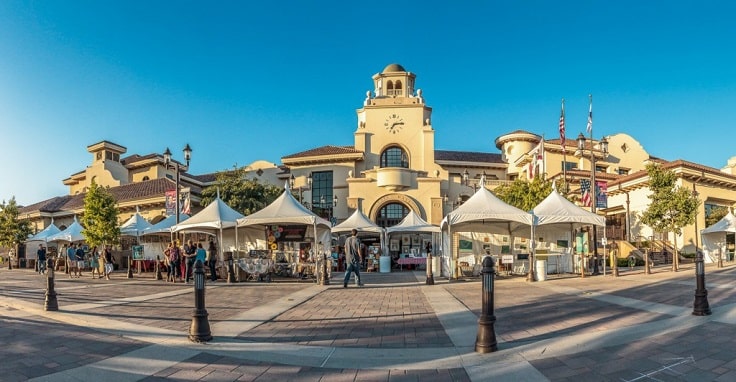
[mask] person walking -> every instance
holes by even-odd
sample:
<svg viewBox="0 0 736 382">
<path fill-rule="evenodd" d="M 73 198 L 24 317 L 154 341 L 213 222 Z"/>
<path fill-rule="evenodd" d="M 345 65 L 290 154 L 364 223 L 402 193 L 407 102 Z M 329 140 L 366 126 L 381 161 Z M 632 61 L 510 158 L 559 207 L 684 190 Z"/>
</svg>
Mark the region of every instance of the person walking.
<svg viewBox="0 0 736 382">
<path fill-rule="evenodd" d="M 103 256 L 104 262 L 104 266 L 105 276 L 106 280 L 110 280 L 110 275 L 114 269 L 113 260 L 111 249 L 109 245 L 105 247 Z"/>
<path fill-rule="evenodd" d="M 184 249 L 184 255 L 186 259 L 185 278 L 185 282 L 189 284 L 190 277 L 192 277 L 192 274 L 194 263 L 196 256 L 197 247 L 193 244 L 192 240 L 188 240 L 187 244 L 185 244 Z"/>
<path fill-rule="evenodd" d="M 69 278 L 73 278 L 77 277 L 77 272 L 76 249 L 76 245 L 72 242 L 67 249 L 66 255 L 67 255 L 66 261 L 68 270 Z"/>
<path fill-rule="evenodd" d="M 91 250 L 89 258 L 90 260 L 90 264 L 93 280 L 95 277 L 95 271 L 97 274 L 97 278 L 102 278 L 102 276 L 100 270 L 99 253 L 96 245 Z"/>
<path fill-rule="evenodd" d="M 47 254 L 46 250 L 43 246 L 43 244 L 39 244 L 39 248 L 37 251 L 37 270 L 39 274 L 44 274 L 46 269 L 46 264 Z"/>
<path fill-rule="evenodd" d="M 175 242 L 172 242 L 168 250 L 169 261 L 171 266 L 172 272 L 172 282 L 175 283 L 177 282 L 177 278 L 180 278 L 180 250 L 178 246 Z"/>
<path fill-rule="evenodd" d="M 85 252 L 83 247 L 80 243 L 77 247 L 75 254 L 77 264 L 78 276 L 76 277 L 83 277 L 82 272 L 85 267 Z"/>
<path fill-rule="evenodd" d="M 196 246 L 195 257 L 193 258 L 194 260 L 192 263 L 192 270 L 194 266 L 197 262 L 201 262 L 203 266 L 204 266 L 207 255 L 206 251 L 203 247 L 201 242 L 198 242 Z M 193 274 L 192 277 L 193 279 Z"/>
<path fill-rule="evenodd" d="M 352 234 L 345 242 L 346 264 L 346 270 L 343 285 L 346 289 L 349 281 L 350 281 L 351 273 L 354 272 L 356 276 L 356 286 L 362 287 L 363 285 L 360 274 L 360 265 L 362 262 L 361 243 L 357 236 L 358 232 L 356 229 L 352 229 Z"/>
<path fill-rule="evenodd" d="M 214 243 L 214 241 L 210 240 L 207 252 L 207 257 L 206 261 L 210 269 L 211 275 L 210 280 L 215 283 L 217 280 L 216 266 L 217 262 L 217 249 Z"/>
</svg>

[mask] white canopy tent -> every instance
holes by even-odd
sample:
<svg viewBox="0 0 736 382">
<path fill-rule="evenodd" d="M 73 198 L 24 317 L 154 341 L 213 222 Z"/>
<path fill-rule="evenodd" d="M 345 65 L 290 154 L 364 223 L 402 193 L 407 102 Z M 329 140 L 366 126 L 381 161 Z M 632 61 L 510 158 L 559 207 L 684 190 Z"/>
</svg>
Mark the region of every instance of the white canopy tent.
<svg viewBox="0 0 736 382">
<path fill-rule="evenodd" d="M 573 240 L 573 230 L 587 225 L 605 226 L 605 218 L 581 208 L 569 201 L 554 189 L 549 195 L 532 210 L 535 220 L 535 237 L 545 238 L 544 242 L 536 243 L 538 247 L 545 246 L 545 251 L 552 248 L 554 243 L 555 250 L 561 250 L 557 265 L 559 270 L 566 272 L 573 272 L 571 252 Z M 564 249 L 556 247 L 558 237 L 567 240 L 568 247 Z"/>
<path fill-rule="evenodd" d="M 373 222 L 360 210 L 356 209 L 354 213 L 344 221 L 331 229 L 332 234 L 342 235 L 350 235 L 353 228 L 359 231 L 359 236 L 368 234 L 373 236 L 378 235 L 380 240 L 379 244 L 383 253 L 386 253 L 384 237 L 385 229 L 377 225 Z"/>
<path fill-rule="evenodd" d="M 728 252 L 726 239 L 727 235 L 732 235 L 736 234 L 736 218 L 730 210 L 727 215 L 711 226 L 701 230 L 701 236 L 703 251 L 703 255 L 705 263 L 710 263 L 717 262 L 719 254 L 723 256 Z"/>
<path fill-rule="evenodd" d="M 81 225 L 77 220 L 75 215 L 74 221 L 71 225 L 64 230 L 56 234 L 47 237 L 46 240 L 48 242 L 65 241 L 63 242 L 78 242 L 86 240 L 83 234 L 84 229 Z"/>
<path fill-rule="evenodd" d="M 43 230 L 26 240 L 26 258 L 31 259 L 36 259 L 37 257 L 36 251 L 33 249 L 37 249 L 39 244 L 43 244 L 47 243 L 48 237 L 56 234 L 62 231 L 54 224 L 53 219 L 51 224 Z"/>
<path fill-rule="evenodd" d="M 184 221 L 171 227 L 171 232 L 201 232 L 216 236 L 219 234 L 219 244 L 220 260 L 223 260 L 224 248 L 226 244 L 223 235 L 223 230 L 229 228 L 235 228 L 237 220 L 244 216 L 230 207 L 220 198 L 218 193 L 217 198 L 198 213 Z M 234 246 L 237 241 L 237 237 L 235 237 L 230 245 Z"/>
<path fill-rule="evenodd" d="M 285 190 L 279 197 L 266 207 L 250 215 L 237 219 L 236 237 L 242 236 L 250 243 L 255 243 L 255 247 L 265 247 L 265 231 L 268 225 L 285 225 L 289 224 L 310 226 L 312 230 L 313 246 L 316 252 L 330 253 L 331 239 L 331 223 L 315 214 L 302 205 L 292 196 L 287 183 Z M 322 247 L 318 247 L 321 242 Z"/>
<path fill-rule="evenodd" d="M 533 218 L 531 214 L 507 204 L 499 199 L 483 186 L 462 205 L 444 217 L 440 225 L 442 232 L 442 248 L 444 254 L 449 254 L 449 264 L 445 263 L 450 269 L 449 277 L 456 278 L 459 273 L 459 266 L 458 261 L 459 251 L 452 253 L 452 234 L 460 232 L 478 232 L 507 235 L 511 237 L 511 243 L 513 243 L 513 236 L 521 234 L 533 239 Z M 532 247 L 532 260 L 533 258 L 533 245 Z"/>
<path fill-rule="evenodd" d="M 133 236 L 138 240 L 145 230 L 153 226 L 137 211 L 135 215 L 131 216 L 131 218 L 121 225 L 120 230 L 120 234 L 126 236 Z"/>
<path fill-rule="evenodd" d="M 155 224 L 151 225 L 150 227 L 146 228 L 142 231 L 142 235 L 164 234 L 169 235 L 172 233 L 172 228 L 176 223 L 176 215 L 171 215 Z M 188 219 L 189 215 L 181 213 L 179 216 L 180 222 L 182 222 Z"/>
<path fill-rule="evenodd" d="M 441 232 L 440 226 L 430 224 L 413 211 L 410 211 L 399 224 L 386 228 L 386 233 L 389 235 L 393 233 L 403 232 L 412 233 L 437 233 Z"/>
</svg>

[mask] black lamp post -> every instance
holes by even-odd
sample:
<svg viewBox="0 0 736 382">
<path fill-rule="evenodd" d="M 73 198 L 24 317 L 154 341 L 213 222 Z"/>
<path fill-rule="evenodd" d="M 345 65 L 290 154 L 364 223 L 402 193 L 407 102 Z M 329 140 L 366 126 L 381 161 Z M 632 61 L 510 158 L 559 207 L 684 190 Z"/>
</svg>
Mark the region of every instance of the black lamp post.
<svg viewBox="0 0 736 382">
<path fill-rule="evenodd" d="M 696 268 L 696 286 L 693 315 L 702 316 L 711 314 L 707 297 L 707 291 L 705 287 L 704 262 L 702 252 L 698 251 L 695 262 Z"/>
<path fill-rule="evenodd" d="M 596 179 L 596 159 L 593 147 L 592 132 L 590 137 L 591 143 L 590 151 L 591 165 L 591 183 L 590 188 L 592 202 L 591 203 L 591 212 L 596 213 L 597 194 Z M 594 258 L 594 266 L 593 275 L 599 275 L 598 264 L 597 241 L 597 230 L 595 226 L 593 226 L 592 250 Z M 581 133 L 577 136 L 578 148 L 582 155 L 584 155 L 586 139 L 584 135 Z M 608 155 L 608 140 L 604 137 L 599 141 L 600 149 L 604 156 Z"/>
<path fill-rule="evenodd" d="M 57 295 L 54 289 L 54 284 L 55 272 L 54 261 L 51 257 L 47 261 L 47 288 L 45 296 L 44 311 L 58 311 L 58 306 Z"/>
<path fill-rule="evenodd" d="M 194 288 L 195 306 L 190 327 L 189 336 L 190 341 L 195 342 L 206 342 L 212 340 L 212 336 L 208 319 L 208 313 L 205 306 L 205 293 L 204 270 L 203 265 L 201 261 L 195 261 L 194 274 Z"/>
<path fill-rule="evenodd" d="M 176 201 L 175 205 L 176 213 L 176 224 L 179 224 L 180 220 L 180 174 L 181 170 L 180 163 L 172 160 L 171 156 L 172 154 L 168 147 L 167 147 L 164 153 L 164 164 L 167 169 L 171 166 L 174 168 L 175 172 Z M 188 169 L 190 162 L 192 150 L 189 144 L 186 144 L 183 150 L 184 158 L 186 162 L 186 168 Z"/>
<path fill-rule="evenodd" d="M 475 351 L 479 353 L 487 353 L 497 351 L 497 343 L 494 326 L 496 321 L 494 310 L 494 265 L 491 256 L 486 256 L 483 260 L 482 265 L 483 267 L 481 272 L 482 278 L 482 308 L 479 320 L 478 332 L 475 347 Z"/>
</svg>

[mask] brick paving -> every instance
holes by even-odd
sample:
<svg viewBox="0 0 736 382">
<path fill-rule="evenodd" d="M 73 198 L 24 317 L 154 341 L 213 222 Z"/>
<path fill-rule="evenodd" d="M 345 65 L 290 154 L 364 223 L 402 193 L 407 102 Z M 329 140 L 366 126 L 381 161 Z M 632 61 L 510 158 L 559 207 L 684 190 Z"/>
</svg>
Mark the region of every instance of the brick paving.
<svg viewBox="0 0 736 382">
<path fill-rule="evenodd" d="M 498 277 L 495 282 L 495 328 L 500 351 L 483 355 L 472 352 L 473 342 L 458 344 L 456 338 L 472 338 L 478 325 L 459 328 L 470 336 L 450 336 L 453 312 L 438 314 L 437 305 L 449 298 L 459 303 L 458 318 L 467 313 L 476 318 L 481 312 L 480 284 L 477 280 L 453 283 L 438 279 L 437 286 L 425 287 L 421 271 L 363 275 L 367 287 L 343 289 L 337 273 L 328 288 L 287 279 L 272 283 L 208 284 L 206 302 L 214 338 L 208 345 L 192 344 L 186 338 L 192 318 L 193 285 L 164 283 L 145 273 L 128 280 L 124 272 L 115 273 L 113 280 L 59 278 L 56 285 L 60 312 L 42 312 L 46 279 L 30 270 L 0 271 L 0 381 L 101 380 L 100 372 L 109 380 L 252 381 L 549 381 L 736 381 L 736 294 L 734 290 L 735 265 L 720 269 L 707 266 L 707 289 L 713 316 L 697 317 L 691 315 L 695 285 L 692 266 L 683 265 L 683 270 L 674 274 L 665 267 L 656 267 L 654 275 L 644 275 L 641 269 L 621 271 L 621 278 L 552 276 L 547 281 L 530 284 L 519 277 Z M 232 338 L 218 337 L 219 324 L 231 324 Z M 445 290 L 445 294 L 426 294 L 430 290 Z"/>
</svg>

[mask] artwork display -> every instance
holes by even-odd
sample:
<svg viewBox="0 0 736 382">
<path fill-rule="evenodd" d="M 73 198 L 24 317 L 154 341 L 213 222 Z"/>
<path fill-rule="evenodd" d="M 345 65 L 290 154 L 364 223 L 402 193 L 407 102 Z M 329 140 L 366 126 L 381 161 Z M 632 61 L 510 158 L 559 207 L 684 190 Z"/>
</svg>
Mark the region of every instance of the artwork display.
<svg viewBox="0 0 736 382">
<path fill-rule="evenodd" d="M 400 248 L 399 241 L 398 239 L 393 239 L 391 240 L 390 241 L 390 251 L 399 251 Z"/>
</svg>

